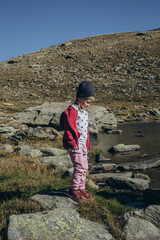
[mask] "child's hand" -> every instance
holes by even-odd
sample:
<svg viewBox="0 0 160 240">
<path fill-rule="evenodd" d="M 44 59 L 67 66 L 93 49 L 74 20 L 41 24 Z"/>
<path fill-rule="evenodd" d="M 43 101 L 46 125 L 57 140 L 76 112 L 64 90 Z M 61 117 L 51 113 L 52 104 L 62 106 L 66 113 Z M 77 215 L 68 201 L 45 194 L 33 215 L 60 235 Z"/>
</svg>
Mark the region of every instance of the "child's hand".
<svg viewBox="0 0 160 240">
<path fill-rule="evenodd" d="M 78 150 L 78 147 L 76 146 L 72 149 L 74 150 Z"/>
</svg>

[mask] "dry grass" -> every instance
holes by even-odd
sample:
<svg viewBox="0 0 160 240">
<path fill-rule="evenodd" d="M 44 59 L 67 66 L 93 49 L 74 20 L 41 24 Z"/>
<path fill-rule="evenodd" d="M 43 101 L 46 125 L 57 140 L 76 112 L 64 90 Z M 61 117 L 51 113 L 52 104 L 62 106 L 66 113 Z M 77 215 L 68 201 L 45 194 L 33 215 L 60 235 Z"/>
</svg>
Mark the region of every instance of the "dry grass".
<svg viewBox="0 0 160 240">
<path fill-rule="evenodd" d="M 1 215 L 0 222 L 0 228 L 1 232 L 0 239 L 6 240 L 7 220 L 10 215 L 15 214 L 27 213 L 41 211 L 42 209 L 38 203 L 32 202 L 29 198 L 41 190 L 48 189 L 53 189 L 65 187 L 68 187 L 69 183 L 69 179 L 67 182 L 66 178 L 62 178 L 62 173 L 60 172 L 53 173 L 52 169 L 47 168 L 42 165 L 37 163 L 29 157 L 17 156 L 16 154 L 12 154 L 12 156 L 8 157 L 4 157 L 0 158 L 0 217 Z"/>
<path fill-rule="evenodd" d="M 41 206 L 36 202 L 30 200 L 29 198 L 34 195 L 38 192 L 42 190 L 53 189 L 68 189 L 70 182 L 70 177 L 64 176 L 63 172 L 59 171 L 53 171 L 51 167 L 46 167 L 39 163 L 31 157 L 27 157 L 20 155 L 16 152 L 9 154 L 11 153 L 0 152 L 0 224 L 0 240 L 6 240 L 7 232 L 7 225 L 8 217 L 13 214 L 18 214 L 38 212 L 43 210 Z M 123 238 L 122 230 L 123 222 L 123 214 L 127 211 L 131 210 L 131 208 L 126 207 L 118 202 L 117 199 L 113 198 L 108 199 L 107 197 L 109 192 L 111 195 L 111 190 L 107 189 L 96 190 L 89 188 L 93 195 L 95 200 L 90 203 L 82 203 L 79 208 L 80 216 L 96 222 L 102 223 L 107 225 L 111 234 L 117 239 L 122 240 Z M 56 141 L 46 140 L 39 140 L 38 144 L 43 145 L 44 143 L 49 145 L 52 147 L 57 147 L 62 148 L 62 137 L 61 135 L 56 138 Z M 94 147 L 89 153 L 90 159 L 94 159 L 96 154 L 101 152 L 101 149 Z M 26 143 L 34 146 L 35 142 L 38 143 L 33 139 L 26 139 Z M 1 137 L 0 142 L 2 143 L 6 143 L 5 139 Z M 15 148 L 18 146 L 12 146 Z"/>
<path fill-rule="evenodd" d="M 30 200 L 29 197 L 33 196 L 38 192 L 42 190 L 51 189 L 68 189 L 70 182 L 70 177 L 64 176 L 62 172 L 58 171 L 53 172 L 53 170 L 35 162 L 35 160 L 29 157 L 20 156 L 15 153 L 9 156 L 0 158 L 0 216 L 1 214 L 0 223 L 0 228 L 1 232 L 0 236 L 0 240 L 5 240 L 7 235 L 7 221 L 9 216 L 13 214 L 17 214 L 38 212 L 43 210 L 41 206 L 37 203 Z M 102 190 L 97 190 L 89 189 L 94 196 L 94 201 L 90 203 L 82 203 L 79 208 L 80 216 L 96 222 L 107 224 L 111 233 L 115 237 L 120 240 L 124 239 L 123 238 L 122 230 L 123 222 L 123 214 L 127 211 L 131 210 L 131 208 L 126 207 L 118 202 L 115 198 L 107 199 L 106 200 L 105 195 L 101 194 Z M 103 193 L 110 191 L 107 189 L 103 189 Z"/>
</svg>

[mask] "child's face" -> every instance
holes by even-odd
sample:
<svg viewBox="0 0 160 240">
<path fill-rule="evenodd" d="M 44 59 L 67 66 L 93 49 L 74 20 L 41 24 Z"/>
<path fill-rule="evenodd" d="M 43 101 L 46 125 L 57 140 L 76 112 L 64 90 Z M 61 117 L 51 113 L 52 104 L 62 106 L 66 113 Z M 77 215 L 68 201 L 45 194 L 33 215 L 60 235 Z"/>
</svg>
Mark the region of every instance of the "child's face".
<svg viewBox="0 0 160 240">
<path fill-rule="evenodd" d="M 92 97 L 89 97 L 91 98 L 79 98 L 78 101 L 80 105 L 80 107 L 86 110 L 94 100 L 96 98 Z"/>
</svg>

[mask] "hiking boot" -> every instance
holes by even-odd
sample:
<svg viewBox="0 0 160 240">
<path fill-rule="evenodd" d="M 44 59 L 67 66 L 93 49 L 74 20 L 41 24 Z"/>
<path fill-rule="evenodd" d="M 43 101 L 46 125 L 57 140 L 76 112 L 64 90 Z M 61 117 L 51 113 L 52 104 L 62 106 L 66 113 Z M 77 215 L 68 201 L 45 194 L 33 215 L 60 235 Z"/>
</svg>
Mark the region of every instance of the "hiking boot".
<svg viewBox="0 0 160 240">
<path fill-rule="evenodd" d="M 84 198 L 86 198 L 86 200 L 94 200 L 90 192 L 86 190 L 79 190 Z"/>
<path fill-rule="evenodd" d="M 75 200 L 79 202 L 81 202 L 86 200 L 84 196 L 82 196 L 81 192 L 78 190 L 72 190 L 70 187 L 69 192 L 70 196 Z"/>
</svg>

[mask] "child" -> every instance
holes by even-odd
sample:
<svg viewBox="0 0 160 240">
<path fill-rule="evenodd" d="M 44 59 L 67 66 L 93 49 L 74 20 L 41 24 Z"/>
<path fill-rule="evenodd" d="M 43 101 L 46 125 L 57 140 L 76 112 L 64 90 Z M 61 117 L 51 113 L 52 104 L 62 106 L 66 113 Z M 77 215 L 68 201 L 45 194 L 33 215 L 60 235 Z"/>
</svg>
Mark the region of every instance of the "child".
<svg viewBox="0 0 160 240">
<path fill-rule="evenodd" d="M 64 131 L 63 141 L 63 145 L 65 149 L 69 152 L 70 157 L 73 164 L 74 170 L 72 177 L 70 190 L 69 191 L 70 195 L 76 200 L 80 202 L 87 199 L 92 200 L 93 198 L 89 192 L 85 190 L 85 186 L 86 176 L 88 169 L 87 153 L 87 149 L 90 149 L 89 130 L 87 109 L 95 98 L 94 90 L 90 82 L 86 81 L 80 82 L 77 92 L 76 101 L 69 106 L 61 115 L 60 120 L 60 125 Z"/>
</svg>

